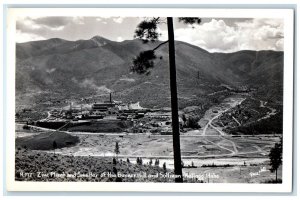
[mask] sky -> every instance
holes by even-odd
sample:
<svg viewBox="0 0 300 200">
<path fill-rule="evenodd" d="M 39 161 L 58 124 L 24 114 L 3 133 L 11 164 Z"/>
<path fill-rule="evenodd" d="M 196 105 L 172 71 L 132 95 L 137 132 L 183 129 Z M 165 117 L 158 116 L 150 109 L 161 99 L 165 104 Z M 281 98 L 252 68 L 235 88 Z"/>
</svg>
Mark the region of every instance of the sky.
<svg viewBox="0 0 300 200">
<path fill-rule="evenodd" d="M 186 25 L 178 21 L 178 19 L 174 18 L 174 24 L 175 40 L 183 41 L 200 47 L 210 52 L 234 52 L 242 50 L 271 50 L 282 51 L 284 43 L 283 19 L 271 18 L 246 18 L 203 18 L 200 25 Z M 73 41 L 81 39 L 89 39 L 97 35 L 111 40 L 120 42 L 133 39 L 134 31 L 139 22 L 145 19 L 141 17 L 75 17 L 61 17 L 25 17 L 17 19 L 16 30 L 16 42 L 24 42 L 49 39 L 52 38 L 60 38 Z M 161 34 L 160 40 L 167 40 L 167 31 L 166 22 L 159 25 L 158 30 Z"/>
</svg>

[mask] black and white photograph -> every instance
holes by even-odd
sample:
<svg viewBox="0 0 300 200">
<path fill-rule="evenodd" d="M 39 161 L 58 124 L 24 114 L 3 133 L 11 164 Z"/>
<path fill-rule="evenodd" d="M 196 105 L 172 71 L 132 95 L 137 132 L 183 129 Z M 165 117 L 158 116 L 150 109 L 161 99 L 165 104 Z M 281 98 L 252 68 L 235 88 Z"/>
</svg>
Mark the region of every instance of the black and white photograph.
<svg viewBox="0 0 300 200">
<path fill-rule="evenodd" d="M 186 13 L 167 15 L 152 13 L 124 14 L 111 10 L 110 14 L 84 15 L 76 12 L 72 14 L 59 12 L 54 15 L 40 12 L 15 15 L 14 32 L 14 79 L 14 135 L 14 146 L 9 148 L 14 149 L 13 168 L 13 182 L 37 184 L 48 182 L 69 183 L 150 183 L 154 184 L 173 183 L 213 186 L 217 184 L 241 184 L 245 187 L 254 185 L 258 188 L 262 185 L 270 188 L 291 183 L 291 175 L 283 176 L 291 170 L 290 148 L 292 135 L 291 128 L 283 124 L 288 120 L 285 116 L 289 95 L 286 90 L 293 85 L 284 83 L 289 78 L 285 70 L 292 71 L 293 65 L 286 65 L 286 49 L 287 34 L 287 20 L 279 14 L 265 17 L 261 14 L 244 16 L 229 15 L 230 11 L 223 17 L 219 14 L 202 15 L 199 10 L 198 15 Z"/>
</svg>

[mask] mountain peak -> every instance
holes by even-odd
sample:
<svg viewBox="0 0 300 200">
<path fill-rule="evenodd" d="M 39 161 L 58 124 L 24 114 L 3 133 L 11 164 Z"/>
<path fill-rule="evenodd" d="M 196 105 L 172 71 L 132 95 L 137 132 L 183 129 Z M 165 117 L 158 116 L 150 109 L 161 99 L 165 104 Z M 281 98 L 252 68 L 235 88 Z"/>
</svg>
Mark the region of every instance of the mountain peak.
<svg viewBox="0 0 300 200">
<path fill-rule="evenodd" d="M 109 41 L 109 40 L 100 36 L 97 35 L 93 37 L 89 40 L 92 41 L 96 46 L 100 47 L 106 45 Z"/>
<path fill-rule="evenodd" d="M 58 42 L 63 41 L 67 41 L 61 38 L 50 38 L 49 40 L 51 41 Z"/>
<path fill-rule="evenodd" d="M 94 36 L 90 39 L 93 40 L 102 41 L 106 41 L 109 40 L 101 36 L 97 35 L 95 36 Z"/>
</svg>

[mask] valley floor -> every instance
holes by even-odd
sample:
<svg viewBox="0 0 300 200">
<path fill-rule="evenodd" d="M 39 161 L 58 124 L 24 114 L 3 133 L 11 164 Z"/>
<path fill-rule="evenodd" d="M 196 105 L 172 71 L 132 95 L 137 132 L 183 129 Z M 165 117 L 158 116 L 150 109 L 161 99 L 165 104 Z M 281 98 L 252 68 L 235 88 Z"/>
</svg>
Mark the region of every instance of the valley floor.
<svg viewBox="0 0 300 200">
<path fill-rule="evenodd" d="M 221 183 L 263 183 L 270 180 L 275 179 L 275 173 L 270 172 L 268 153 L 275 143 L 280 141 L 280 137 L 276 135 L 230 135 L 223 131 L 221 126 L 218 126 L 215 122 L 222 114 L 242 103 L 246 98 L 229 98 L 219 105 L 213 107 L 206 112 L 204 117 L 199 121 L 204 125 L 201 129 L 182 133 L 181 138 L 181 146 L 182 160 L 185 167 L 183 169 L 184 177 L 190 182 Z M 70 134 L 80 137 L 80 143 L 75 146 L 58 149 L 54 152 L 63 160 L 70 158 L 82 160 L 83 159 L 91 159 L 101 161 L 111 159 L 116 156 L 114 150 L 116 142 L 118 142 L 120 151 L 118 158 L 124 161 L 127 160 L 132 164 L 136 164 L 137 158 L 142 158 L 145 168 L 136 171 L 140 172 L 151 169 L 150 162 L 158 159 L 160 163 L 156 167 L 158 173 L 162 171 L 164 162 L 168 170 L 174 169 L 173 160 L 172 135 L 160 135 L 124 133 L 119 134 L 75 132 L 67 132 Z M 27 135 L 38 134 L 31 131 L 22 131 L 21 126 L 17 126 L 16 137 L 23 137 Z M 49 156 L 53 156 L 53 151 L 30 151 L 34 154 L 41 154 L 45 157 Z M 98 173 L 93 165 L 88 165 L 87 172 Z M 82 163 L 75 161 L 74 165 L 77 169 L 81 169 Z M 16 172 L 23 171 L 22 166 L 16 164 Z M 54 169 L 50 168 L 43 168 L 46 174 Z M 160 178 L 149 180 L 156 182 L 165 181 Z M 100 179 L 97 181 L 116 181 L 113 179 Z M 60 170 L 69 170 L 70 165 L 61 165 L 66 168 Z M 123 172 L 130 174 L 131 170 L 123 170 Z M 278 173 L 278 177 L 281 178 L 281 167 Z M 20 154 L 16 157 L 21 161 L 22 158 Z M 22 151 L 22 155 L 26 157 L 26 152 Z M 27 180 L 20 177 L 16 180 Z M 26 170 L 31 169 L 27 167 Z"/>
</svg>

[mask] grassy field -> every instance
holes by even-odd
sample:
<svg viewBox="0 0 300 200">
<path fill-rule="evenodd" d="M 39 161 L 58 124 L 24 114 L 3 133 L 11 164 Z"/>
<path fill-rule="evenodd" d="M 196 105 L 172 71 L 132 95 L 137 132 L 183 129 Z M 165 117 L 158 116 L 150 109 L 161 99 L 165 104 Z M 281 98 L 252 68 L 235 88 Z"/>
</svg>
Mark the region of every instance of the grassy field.
<svg viewBox="0 0 300 200">
<path fill-rule="evenodd" d="M 142 174 L 141 177 L 117 179 L 113 175 L 100 177 L 102 173 L 143 174 L 150 174 L 154 175 L 166 172 L 162 168 L 163 163 L 167 164 L 168 172 L 172 173 L 173 165 L 172 148 L 171 137 L 154 137 L 140 136 L 133 135 L 120 137 L 112 135 L 108 136 L 92 135 L 79 135 L 80 143 L 72 147 L 57 149 L 55 156 L 53 150 L 47 151 L 16 150 L 16 180 L 23 181 L 99 181 L 154 182 L 174 182 L 173 178 L 153 177 L 149 178 Z M 263 183 L 275 179 L 275 174 L 269 171 L 268 159 L 267 156 L 262 154 L 263 151 L 267 152 L 277 139 L 273 138 L 269 139 L 265 138 L 258 139 L 249 137 L 248 141 L 242 138 L 231 138 L 234 143 L 238 145 L 238 153 L 233 155 L 228 151 L 204 141 L 196 140 L 196 137 L 181 137 L 183 162 L 185 166 L 192 165 L 192 161 L 195 168 L 183 168 L 184 177 L 186 182 L 223 183 Z M 115 141 L 118 141 L 120 148 L 119 163 L 113 164 Z M 206 137 L 206 139 L 223 147 L 227 147 L 220 137 Z M 149 165 L 150 159 L 154 160 L 158 158 L 160 162 L 159 166 Z M 46 174 L 56 173 L 59 175 L 52 174 L 52 177 L 37 177 L 38 172 Z M 143 158 L 143 165 L 137 165 L 135 159 L 140 156 Z M 22 173 L 33 173 L 34 177 L 26 177 L 19 175 Z M 69 177 L 60 177 L 59 174 L 71 174 Z M 281 178 L 281 167 L 278 173 L 278 177 Z M 98 177 L 94 177 L 93 174 L 98 174 Z M 71 176 L 72 174 L 76 174 L 76 177 Z M 258 147 L 264 151 L 258 150 Z M 90 174 L 85 177 L 84 174 Z"/>
<path fill-rule="evenodd" d="M 157 166 L 150 166 L 145 164 L 139 165 L 133 164 L 120 159 L 114 163 L 112 158 L 104 158 L 72 156 L 64 156 L 51 153 L 38 152 L 22 149 L 16 151 L 15 177 L 16 181 L 55 181 L 78 182 L 88 181 L 91 182 L 159 182 L 163 181 L 166 182 L 174 182 L 173 178 L 162 178 L 161 176 L 155 177 L 154 175 L 158 174 L 159 175 L 168 173 L 173 174 L 169 170 L 165 170 Z"/>
<path fill-rule="evenodd" d="M 16 147 L 18 148 L 22 148 L 36 150 L 48 150 L 52 149 L 68 147 L 76 145 L 79 141 L 79 137 L 75 136 L 62 132 L 56 131 L 52 131 L 54 132 L 46 132 L 35 135 L 31 135 L 26 137 L 22 137 L 16 138 Z"/>
</svg>

